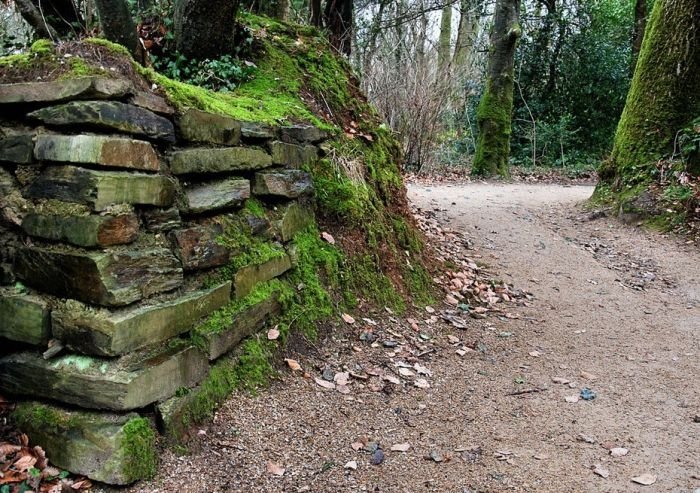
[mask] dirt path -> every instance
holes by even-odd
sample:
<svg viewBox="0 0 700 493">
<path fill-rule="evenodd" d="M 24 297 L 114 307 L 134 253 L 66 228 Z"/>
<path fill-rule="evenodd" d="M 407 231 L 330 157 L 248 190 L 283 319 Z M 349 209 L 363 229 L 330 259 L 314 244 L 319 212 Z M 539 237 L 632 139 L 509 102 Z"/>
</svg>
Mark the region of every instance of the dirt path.
<svg viewBox="0 0 700 493">
<path fill-rule="evenodd" d="M 325 369 L 363 374 L 379 367 L 387 369 L 415 362 L 428 371 L 429 388 L 416 388 L 415 377 L 397 371 L 401 383 L 377 385 L 378 378 L 352 379 L 347 395 L 322 389 L 312 379 L 287 373 L 268 390 L 255 397 L 236 395 L 222 409 L 213 424 L 200 432 L 198 450 L 183 458 L 166 451 L 163 470 L 153 482 L 137 484 L 131 491 L 324 492 L 490 492 L 513 491 L 552 492 L 695 492 L 700 486 L 700 413 L 700 257 L 696 248 L 604 218 L 593 219 L 575 205 L 591 193 L 591 187 L 473 184 L 464 186 L 410 186 L 411 200 L 422 209 L 436 212 L 454 229 L 465 231 L 474 243 L 473 257 L 488 265 L 489 271 L 536 295 L 530 306 L 511 310 L 520 318 L 492 317 L 470 321 L 467 330 L 454 329 L 424 313 L 416 315 L 419 332 L 412 331 L 406 319 L 359 310 L 353 327 L 341 324 L 308 354 L 291 353 L 314 378 Z M 385 454 L 382 465 L 371 465 L 372 452 L 351 448 L 356 442 L 380 444 Z M 376 342 L 362 342 L 362 317 L 378 321 Z M 585 386 L 598 393 L 593 401 L 566 402 Z M 455 354 L 454 337 L 479 349 L 462 356 Z M 630 479 L 647 473 L 658 477 L 652 486 L 635 485 Z M 270 461 L 286 469 L 281 477 L 267 471 Z M 627 456 L 611 457 L 609 447 L 628 448 Z M 391 445 L 410 443 L 408 452 L 390 451 Z M 608 471 L 608 478 L 599 477 L 591 469 L 595 464 Z M 530 388 L 542 391 L 508 396 Z M 552 377 L 569 380 L 570 384 L 554 383 Z M 388 337 L 398 342 L 398 348 L 387 344 Z"/>
</svg>

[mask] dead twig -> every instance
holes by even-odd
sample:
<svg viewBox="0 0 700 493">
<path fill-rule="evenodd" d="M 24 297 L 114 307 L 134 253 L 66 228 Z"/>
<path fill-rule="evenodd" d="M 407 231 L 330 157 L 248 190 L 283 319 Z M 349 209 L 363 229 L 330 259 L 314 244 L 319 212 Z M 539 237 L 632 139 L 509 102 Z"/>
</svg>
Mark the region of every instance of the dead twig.
<svg viewBox="0 0 700 493">
<path fill-rule="evenodd" d="M 536 388 L 531 388 L 518 391 L 506 394 L 506 396 L 516 396 L 528 394 L 541 392 L 549 390 L 548 388 L 543 388 L 538 387 Z"/>
</svg>

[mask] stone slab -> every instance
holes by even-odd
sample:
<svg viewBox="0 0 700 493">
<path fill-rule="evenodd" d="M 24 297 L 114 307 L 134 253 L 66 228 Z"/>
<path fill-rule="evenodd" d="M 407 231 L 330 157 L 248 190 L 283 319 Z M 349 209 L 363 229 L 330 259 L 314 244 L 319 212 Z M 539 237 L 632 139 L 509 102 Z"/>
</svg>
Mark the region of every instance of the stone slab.
<svg viewBox="0 0 700 493">
<path fill-rule="evenodd" d="M 34 213 L 30 213 L 25 216 L 22 222 L 22 228 L 28 235 L 49 240 L 60 241 L 75 245 L 84 247 L 107 246 L 132 243 L 137 237 L 139 230 L 139 222 L 137 216 L 133 213 L 114 215 L 65 216 Z"/>
<path fill-rule="evenodd" d="M 276 130 L 272 126 L 257 122 L 241 122 L 241 134 L 244 139 L 254 140 L 266 140 L 276 138 Z"/>
<path fill-rule="evenodd" d="M 168 103 L 164 98 L 149 91 L 135 91 L 133 95 L 129 98 L 129 102 L 134 105 L 144 108 L 159 114 L 170 115 L 175 114 L 175 109 L 171 106 Z"/>
<path fill-rule="evenodd" d="M 45 161 L 95 165 L 112 168 L 122 168 L 149 171 L 158 171 L 160 167 L 159 158 L 150 143 L 143 141 L 125 138 L 90 135 L 70 135 L 42 134 L 37 137 L 34 152 L 35 158 L 40 161 Z"/>
<path fill-rule="evenodd" d="M 272 165 L 272 160 L 269 154 L 260 149 L 247 147 L 233 147 L 229 148 L 199 148 L 175 151 L 170 155 L 170 168 L 173 174 L 177 175 L 197 173 L 214 173 L 247 171 L 263 169 Z"/>
<path fill-rule="evenodd" d="M 30 113 L 28 117 L 36 119 L 47 125 L 54 126 L 80 126 L 81 130 L 94 128 L 127 133 L 170 142 L 175 142 L 175 135 L 174 126 L 171 121 L 148 110 L 137 106 L 114 101 L 73 101 L 65 104 L 43 108 Z"/>
<path fill-rule="evenodd" d="M 178 128 L 180 136 L 185 140 L 192 142 L 208 143 L 226 145 L 237 145 L 241 139 L 241 123 L 233 118 L 206 112 L 195 109 L 188 109 L 178 120 Z"/>
<path fill-rule="evenodd" d="M 173 245 L 173 250 L 175 254 L 180 260 L 185 271 L 190 271 L 217 267 L 229 263 L 231 252 L 226 246 L 220 244 L 217 239 L 223 233 L 223 228 L 219 225 L 212 225 L 210 226 L 201 226 L 184 229 L 171 232 L 170 235 Z"/>
<path fill-rule="evenodd" d="M 11 421 L 30 436 L 31 443 L 42 447 L 51 461 L 52 465 L 79 475 L 83 475 L 93 480 L 113 485 L 126 485 L 141 479 L 146 479 L 155 474 L 157 462 L 156 432 L 148 421 L 134 413 L 120 414 L 70 410 L 58 406 L 35 402 L 24 402 L 18 404 L 10 416 Z"/>
<path fill-rule="evenodd" d="M 150 208 L 142 211 L 141 215 L 147 230 L 155 232 L 163 232 L 182 227 L 182 223 L 179 211 L 177 208 L 172 207 L 167 209 L 157 208 Z"/>
<path fill-rule="evenodd" d="M 123 306 L 160 292 L 172 291 L 183 284 L 183 275 L 181 265 L 170 250 L 162 248 L 145 249 L 136 251 L 75 253 L 32 247 L 22 247 L 15 254 L 15 270 L 17 277 L 28 285 L 57 296 L 71 298 L 88 303 L 104 306 Z"/>
<path fill-rule="evenodd" d="M 309 144 L 300 145 L 279 141 L 275 141 L 270 144 L 271 155 L 273 164 L 294 168 L 299 168 L 305 165 L 313 163 L 317 161 L 319 154 L 318 148 Z"/>
<path fill-rule="evenodd" d="M 0 104 L 33 103 L 52 103 L 75 99 L 110 99 L 124 97 L 132 92 L 133 86 L 129 80 L 100 77 L 83 77 L 73 79 L 59 80 L 47 82 L 34 82 L 0 85 Z"/>
<path fill-rule="evenodd" d="M 0 138 L 0 161 L 10 162 L 18 164 L 31 164 L 33 160 L 34 143 L 32 134 L 27 133 L 23 134 L 8 135 Z"/>
<path fill-rule="evenodd" d="M 35 345 L 45 345 L 51 337 L 50 311 L 46 302 L 38 297 L 29 295 L 12 293 L 13 289 L 0 291 L 0 337 L 19 342 Z"/>
<path fill-rule="evenodd" d="M 119 411 L 138 409 L 173 396 L 179 388 L 193 386 L 206 376 L 208 369 L 208 360 L 200 350 L 192 346 L 180 345 L 165 347 L 130 354 L 117 359 L 108 359 L 69 354 L 46 360 L 37 352 L 22 352 L 0 357 L 0 390 L 11 394 L 50 399 L 90 409 L 103 409 Z"/>
<path fill-rule="evenodd" d="M 294 169 L 284 169 L 280 170 L 268 170 L 256 173 L 252 192 L 257 195 L 275 196 L 289 198 L 297 198 L 303 195 L 310 194 L 313 190 L 313 185 L 311 175 L 305 171 Z"/>
<path fill-rule="evenodd" d="M 183 212 L 189 214 L 194 214 L 205 213 L 240 206 L 244 200 L 250 198 L 250 184 L 249 180 L 234 177 L 218 181 L 208 182 L 200 184 L 191 185 L 185 188 L 186 202 Z"/>
<path fill-rule="evenodd" d="M 281 240 L 286 243 L 292 240 L 297 233 L 304 230 L 313 224 L 315 221 L 313 210 L 309 207 L 296 202 L 292 202 L 282 210 L 281 218 L 273 223 L 278 233 Z"/>
<path fill-rule="evenodd" d="M 174 183 L 169 177 L 148 174 L 90 170 L 72 166 L 50 166 L 32 182 L 25 194 L 28 198 L 41 199 L 54 199 L 89 205 L 94 211 L 102 211 L 114 205 L 123 203 L 167 207 L 173 204 L 175 193 Z"/>
<path fill-rule="evenodd" d="M 273 258 L 263 263 L 245 266 L 238 270 L 234 276 L 234 287 L 235 297 L 239 299 L 243 298 L 249 294 L 254 289 L 257 284 L 271 280 L 283 274 L 292 267 L 291 260 L 289 256 L 285 254 L 278 257 Z"/>
<path fill-rule="evenodd" d="M 52 313 L 53 335 L 73 350 L 81 353 L 102 356 L 118 356 L 140 348 L 167 340 L 191 329 L 199 320 L 229 303 L 231 292 L 231 281 L 210 289 L 197 291 L 183 295 L 174 300 L 151 305 L 108 312 L 81 308 L 67 304 Z"/>
<path fill-rule="evenodd" d="M 280 138 L 285 141 L 305 143 L 317 143 L 327 139 L 329 135 L 324 131 L 312 125 L 307 125 L 300 124 L 296 125 L 286 126 L 280 128 Z"/>
<path fill-rule="evenodd" d="M 267 298 L 232 315 L 230 322 L 227 326 L 216 332 L 193 331 L 196 337 L 203 341 L 204 347 L 210 361 L 214 360 L 234 349 L 243 339 L 253 334 L 262 328 L 269 317 L 280 313 L 281 309 L 277 293 L 273 293 Z"/>
</svg>

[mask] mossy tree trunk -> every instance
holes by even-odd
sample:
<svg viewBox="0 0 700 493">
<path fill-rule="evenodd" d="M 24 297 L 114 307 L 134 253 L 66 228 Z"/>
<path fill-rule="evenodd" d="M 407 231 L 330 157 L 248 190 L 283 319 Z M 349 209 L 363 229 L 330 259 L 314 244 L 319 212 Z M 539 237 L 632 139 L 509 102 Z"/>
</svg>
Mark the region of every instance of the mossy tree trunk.
<svg viewBox="0 0 700 493">
<path fill-rule="evenodd" d="M 623 191 L 627 186 L 631 187 L 649 182 L 653 177 L 656 162 L 672 153 L 676 134 L 700 114 L 700 2 L 696 0 L 656 0 L 648 22 L 631 85 L 623 112 L 617 128 L 611 158 L 600 170 L 601 182 L 606 185 L 611 185 L 614 191 Z"/>
<path fill-rule="evenodd" d="M 641 47 L 645 30 L 647 18 L 647 0 L 636 0 L 634 10 L 634 24 L 632 40 L 632 72 L 633 72 Z"/>
<path fill-rule="evenodd" d="M 124 46 L 133 54 L 137 54 L 138 40 L 135 25 L 128 7 L 126 0 L 94 0 L 103 34 L 106 39 Z"/>
<path fill-rule="evenodd" d="M 235 26 L 235 20 L 239 6 L 239 0 L 176 0 L 174 17 L 176 45 L 177 49 L 187 57 L 195 59 L 213 59 L 232 52 Z"/>
<path fill-rule="evenodd" d="M 514 57 L 517 41 L 522 33 L 519 23 L 520 0 L 497 0 L 495 9 L 493 30 L 491 36 L 486 85 L 477 112 L 477 123 L 479 132 L 472 170 L 474 175 L 489 176 L 499 175 L 504 176 L 509 175 L 508 164 L 510 149 L 511 122 L 513 103 L 514 77 Z"/>
</svg>

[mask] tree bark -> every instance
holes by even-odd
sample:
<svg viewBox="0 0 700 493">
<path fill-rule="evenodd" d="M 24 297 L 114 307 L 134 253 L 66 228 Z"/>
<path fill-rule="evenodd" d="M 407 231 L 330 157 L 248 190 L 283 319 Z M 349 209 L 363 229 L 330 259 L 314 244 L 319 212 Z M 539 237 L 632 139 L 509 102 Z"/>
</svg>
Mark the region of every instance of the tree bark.
<svg viewBox="0 0 700 493">
<path fill-rule="evenodd" d="M 700 114 L 700 20 L 700 3 L 696 0 L 656 0 L 649 20 L 623 113 L 617 127 L 611 159 L 600 168 L 601 181 L 612 186 L 614 191 L 620 191 L 650 182 L 656 169 L 654 164 L 673 152 L 676 133 Z"/>
<path fill-rule="evenodd" d="M 106 39 L 124 46 L 133 54 L 137 54 L 138 41 L 136 31 L 136 27 L 132 18 L 127 4 L 125 0 L 95 0 L 98 15 L 103 33 Z"/>
<path fill-rule="evenodd" d="M 440 31 L 438 43 L 438 71 L 437 75 L 438 79 L 449 75 L 449 69 L 451 57 L 452 14 L 452 4 L 447 4 L 442 8 Z"/>
<path fill-rule="evenodd" d="M 460 5 L 460 16 L 455 49 L 453 59 L 453 66 L 464 72 L 468 71 L 470 64 L 471 66 L 476 31 L 478 23 L 478 13 L 474 11 L 478 3 L 470 0 L 461 0 Z"/>
<path fill-rule="evenodd" d="M 634 26 L 632 44 L 632 72 L 634 70 L 641 48 L 645 30 L 647 18 L 647 0 L 636 0 L 634 14 Z"/>
<path fill-rule="evenodd" d="M 38 37 L 56 40 L 61 36 L 58 33 L 49 23 L 45 21 L 37 7 L 29 0 L 15 0 L 15 6 L 22 17 L 34 30 Z"/>
<path fill-rule="evenodd" d="M 329 32 L 329 39 L 332 46 L 341 53 L 349 56 L 351 54 L 353 34 L 353 0 L 327 0 L 325 11 L 325 25 Z"/>
<path fill-rule="evenodd" d="M 499 175 L 508 176 L 508 162 L 510 150 L 511 123 L 513 103 L 514 75 L 514 57 L 516 45 L 521 33 L 519 22 L 520 0 L 497 0 L 495 9 L 493 30 L 491 36 L 486 85 L 477 112 L 477 123 L 479 132 L 472 170 L 473 174 L 485 176 Z"/>
<path fill-rule="evenodd" d="M 252 5 L 252 9 L 255 13 L 264 15 L 284 21 L 287 20 L 289 13 L 289 0 L 255 0 Z"/>
<path fill-rule="evenodd" d="M 322 27 L 322 15 L 321 0 L 309 0 L 310 16 L 310 21 L 311 25 L 320 28 Z"/>
<path fill-rule="evenodd" d="M 195 59 L 217 58 L 223 55 L 231 53 L 235 26 L 235 20 L 239 5 L 239 0 L 176 0 L 175 9 L 175 34 L 177 50 L 187 57 Z"/>
</svg>

